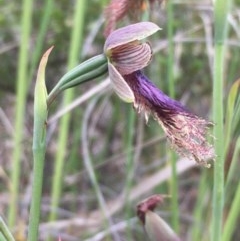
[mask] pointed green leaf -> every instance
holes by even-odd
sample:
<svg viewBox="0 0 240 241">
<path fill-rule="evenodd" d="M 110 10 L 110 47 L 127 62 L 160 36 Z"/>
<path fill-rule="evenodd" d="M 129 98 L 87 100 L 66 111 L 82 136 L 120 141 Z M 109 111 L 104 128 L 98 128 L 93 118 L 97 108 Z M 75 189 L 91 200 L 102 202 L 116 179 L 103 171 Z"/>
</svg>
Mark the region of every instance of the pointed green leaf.
<svg viewBox="0 0 240 241">
<path fill-rule="evenodd" d="M 233 133 L 235 128 L 238 123 L 238 121 L 234 121 L 234 116 L 237 114 L 237 115 L 239 118 L 239 112 L 238 115 L 237 112 L 238 112 L 236 108 L 237 104 L 237 99 L 240 88 L 240 79 L 236 80 L 238 81 L 235 81 L 231 88 L 229 92 L 227 103 L 227 109 L 225 129 L 226 134 L 225 135 L 226 140 L 225 143 L 225 152 L 226 152 L 229 146 L 231 138 L 232 133 Z"/>
<path fill-rule="evenodd" d="M 43 138 L 43 133 L 45 130 L 45 125 L 48 111 L 47 110 L 47 91 L 45 83 L 45 70 L 49 55 L 52 50 L 53 47 L 52 47 L 46 51 L 41 60 L 39 66 L 38 70 L 34 96 L 34 133 L 33 148 L 35 148 L 40 144 L 42 144 Z"/>
<path fill-rule="evenodd" d="M 235 81 L 230 90 L 228 98 L 228 115 L 229 113 L 231 117 L 233 112 L 235 102 L 237 95 L 238 91 L 240 88 L 240 79 L 236 80 L 238 81 Z"/>
</svg>

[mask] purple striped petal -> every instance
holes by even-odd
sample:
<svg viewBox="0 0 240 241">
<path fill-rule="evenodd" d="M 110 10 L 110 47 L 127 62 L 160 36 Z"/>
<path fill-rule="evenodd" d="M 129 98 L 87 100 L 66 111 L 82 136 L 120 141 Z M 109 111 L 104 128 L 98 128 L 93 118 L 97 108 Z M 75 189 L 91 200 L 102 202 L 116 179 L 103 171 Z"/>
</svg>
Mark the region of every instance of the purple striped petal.
<svg viewBox="0 0 240 241">
<path fill-rule="evenodd" d="M 147 43 L 143 43 L 143 44 L 137 41 L 133 42 L 119 46 L 111 50 L 111 53 L 110 62 L 112 62 L 121 75 L 126 75 L 136 71 L 142 69 L 148 65 L 152 57 L 152 51 L 151 46 Z"/>
</svg>

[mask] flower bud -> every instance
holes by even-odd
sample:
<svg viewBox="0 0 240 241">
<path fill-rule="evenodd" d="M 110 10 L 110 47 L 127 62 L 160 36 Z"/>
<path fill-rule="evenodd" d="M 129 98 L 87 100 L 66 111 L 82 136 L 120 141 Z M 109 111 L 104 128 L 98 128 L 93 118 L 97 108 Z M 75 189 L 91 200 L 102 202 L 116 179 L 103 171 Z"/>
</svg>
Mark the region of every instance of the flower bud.
<svg viewBox="0 0 240 241">
<path fill-rule="evenodd" d="M 137 214 L 140 220 L 144 226 L 146 232 L 151 241 L 180 241 L 179 237 L 178 237 L 168 224 L 159 216 L 155 213 L 153 212 L 156 207 L 160 202 L 161 204 L 166 196 L 167 195 L 153 195 L 150 197 L 138 204 L 137 209 Z"/>
<path fill-rule="evenodd" d="M 180 241 L 179 237 L 178 237 L 168 224 L 159 216 L 155 213 L 151 211 L 147 211 L 145 214 L 145 229 L 151 241 Z"/>
</svg>

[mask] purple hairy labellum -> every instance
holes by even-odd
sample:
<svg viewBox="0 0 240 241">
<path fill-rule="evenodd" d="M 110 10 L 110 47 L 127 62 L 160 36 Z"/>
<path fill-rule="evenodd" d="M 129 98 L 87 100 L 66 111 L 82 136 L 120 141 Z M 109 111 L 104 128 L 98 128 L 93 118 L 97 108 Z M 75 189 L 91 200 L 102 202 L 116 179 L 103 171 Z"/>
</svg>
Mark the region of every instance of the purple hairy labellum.
<svg viewBox="0 0 240 241">
<path fill-rule="evenodd" d="M 208 128 L 211 123 L 205 120 L 200 118 L 189 111 L 179 102 L 170 98 L 160 90 L 151 82 L 148 79 L 141 71 L 137 71 L 123 77 L 132 90 L 135 98 L 134 106 L 138 112 L 144 112 L 147 120 L 150 113 L 157 120 L 164 130 L 171 145 L 179 154 L 192 158 L 198 163 L 208 167 L 206 160 L 212 157 L 214 153 L 212 147 L 205 138 Z"/>
<path fill-rule="evenodd" d="M 106 40 L 104 47 L 104 52 L 108 59 L 108 67 L 109 75 L 113 88 L 120 98 L 126 102 L 132 103 L 137 112 L 144 112 L 147 121 L 150 114 L 157 120 L 162 127 L 172 147 L 180 154 L 195 160 L 199 164 L 209 167 L 207 160 L 214 157 L 214 152 L 213 148 L 207 141 L 205 136 L 207 133 L 208 127 L 212 123 L 200 118 L 186 109 L 180 102 L 172 99 L 160 90 L 142 73 L 142 69 L 150 63 L 152 56 L 152 51 L 151 46 L 147 43 L 141 43 L 142 40 L 161 29 L 155 24 L 150 22 L 140 22 L 142 23 L 133 24 L 116 30 L 111 33 Z"/>
</svg>

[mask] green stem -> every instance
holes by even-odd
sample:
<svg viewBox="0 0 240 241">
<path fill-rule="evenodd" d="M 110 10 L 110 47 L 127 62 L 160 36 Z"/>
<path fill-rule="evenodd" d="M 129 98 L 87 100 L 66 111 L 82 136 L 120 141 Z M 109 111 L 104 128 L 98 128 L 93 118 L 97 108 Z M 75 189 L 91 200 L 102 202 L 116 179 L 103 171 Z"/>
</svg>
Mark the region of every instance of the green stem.
<svg viewBox="0 0 240 241">
<path fill-rule="evenodd" d="M 82 140 L 83 154 L 83 158 L 84 164 L 91 182 L 93 187 L 100 207 L 104 217 L 103 221 L 107 221 L 107 223 L 109 226 L 109 228 L 113 237 L 113 240 L 119 241 L 120 237 L 118 236 L 117 232 L 111 229 L 111 226 L 113 226 L 113 223 L 109 212 L 103 195 L 98 181 L 96 173 L 94 169 L 94 165 L 93 165 L 89 151 L 88 130 L 88 125 L 90 116 L 94 109 L 99 98 L 100 97 L 96 97 L 96 98 L 92 100 L 88 106 L 84 115 L 82 127 Z"/>
<path fill-rule="evenodd" d="M 7 226 L 1 216 L 0 218 L 0 234 L 2 234 L 6 241 L 15 241 L 14 237 L 12 235 Z"/>
<path fill-rule="evenodd" d="M 55 161 L 54 174 L 53 179 L 53 183 L 51 197 L 51 202 L 52 210 L 49 219 L 51 220 L 55 220 L 57 216 L 56 210 L 59 205 L 59 203 L 62 187 L 62 178 L 65 155 L 67 151 L 68 135 L 68 130 L 70 122 L 70 114 L 66 114 L 61 120 L 60 127 L 60 131 L 58 141 L 58 150 Z M 84 19 L 85 8 L 86 4 L 84 0 L 77 0 L 76 2 L 74 18 L 74 24 L 72 32 L 70 48 L 68 62 L 68 69 L 72 69 L 78 61 L 79 51 L 82 41 L 83 37 Z M 65 92 L 64 97 L 63 105 L 66 105 L 72 101 L 74 94 L 73 88 Z"/>
<path fill-rule="evenodd" d="M 168 62 L 167 60 L 168 66 L 168 87 L 169 95 L 173 98 L 175 98 L 174 78 L 173 68 L 174 58 L 174 51 L 173 32 L 173 27 L 174 23 L 173 16 L 173 5 L 172 0 L 169 0 L 167 4 L 168 23 L 167 28 L 168 46 Z"/>
<path fill-rule="evenodd" d="M 239 216 L 240 210 L 240 205 L 239 207 L 240 199 L 240 184 L 239 182 L 237 189 L 236 189 L 234 198 L 230 208 L 230 210 L 224 226 L 224 229 L 222 237 L 222 241 L 230 241 L 231 239 L 235 228 L 238 227 L 237 220 Z M 238 143 L 235 148 L 235 152 L 238 157 L 239 157 L 240 149 L 240 144 L 239 146 L 240 141 L 240 137 L 238 140 Z"/>
<path fill-rule="evenodd" d="M 193 215 L 194 221 L 193 225 L 191 229 L 191 240 L 195 241 L 200 240 L 201 240 L 202 234 L 202 228 L 204 225 L 203 221 L 206 221 L 205 218 L 204 214 L 205 204 L 206 195 L 208 188 L 209 190 L 207 176 L 207 171 L 206 169 L 202 171 L 201 176 L 200 182 L 197 188 L 198 190 L 198 196 L 197 201 L 195 205 L 194 213 Z"/>
<path fill-rule="evenodd" d="M 214 178 L 213 199 L 213 215 L 212 226 L 213 224 L 212 233 L 212 241 L 219 241 L 221 236 L 222 216 L 224 200 L 224 146 L 223 123 L 223 74 L 224 52 L 224 46 L 222 45 L 216 44 L 215 49 L 215 62 L 214 67 L 215 71 L 214 76 L 214 80 L 213 103 L 213 119 L 216 124 L 214 127 L 214 135 L 216 139 L 214 145 L 217 158 L 214 164 Z"/>
<path fill-rule="evenodd" d="M 179 231 L 179 213 L 178 194 L 178 186 L 177 169 L 176 164 L 177 158 L 176 154 L 173 151 L 169 150 L 169 156 L 171 160 L 171 166 L 172 168 L 170 184 L 171 200 L 172 219 L 172 226 L 176 233 L 180 232 Z"/>
<path fill-rule="evenodd" d="M 175 98 L 174 77 L 174 65 L 173 67 L 174 61 L 174 52 L 173 31 L 174 20 L 173 11 L 173 4 L 172 0 L 169 0 L 167 4 L 168 23 L 167 27 L 168 45 L 168 62 L 167 60 L 168 66 L 168 91 L 171 97 Z M 178 232 L 179 230 L 179 218 L 178 197 L 178 182 L 177 173 L 176 162 L 177 158 L 173 151 L 170 150 L 168 151 L 171 162 L 172 172 L 170 184 L 171 196 L 171 204 L 173 213 L 172 214 L 172 225 L 175 231 Z"/>
<path fill-rule="evenodd" d="M 30 213 L 29 226 L 29 230 L 28 241 L 37 241 L 38 239 L 38 229 L 40 217 L 41 209 L 42 188 L 43 178 L 44 163 L 46 148 L 45 143 L 43 143 L 33 148 L 34 165 L 33 168 L 33 178 L 32 183 L 33 181 L 32 190 L 32 197 Z M 44 139 L 46 138 L 46 134 L 45 132 L 43 137 Z"/>
<path fill-rule="evenodd" d="M 127 156 L 126 159 L 126 179 L 125 186 L 124 195 L 125 211 L 125 216 L 126 220 L 130 221 L 131 215 L 131 206 L 129 198 L 131 191 L 131 190 L 133 183 L 134 173 L 135 169 L 134 164 L 134 158 L 132 150 L 134 135 L 135 125 L 134 127 L 135 120 L 135 116 L 136 116 L 131 107 L 130 109 L 129 107 L 128 112 L 127 130 L 126 143 Z M 133 237 L 131 231 L 131 226 L 129 223 L 127 230 L 127 234 L 128 240 L 133 240 Z"/>
<path fill-rule="evenodd" d="M 240 183 L 239 183 L 232 203 L 226 221 L 224 225 L 223 233 L 221 241 L 230 241 L 232 237 L 233 231 L 234 233 L 234 228 L 238 228 L 238 224 L 237 219 L 239 216 L 240 191 Z M 240 146 L 240 137 L 239 137 L 236 143 L 236 144 L 232 160 L 231 169 L 237 170 L 237 163 L 239 162 Z M 230 186 L 230 180 L 233 176 L 233 171 L 230 171 L 226 185 L 226 191 L 230 189 L 231 188 L 227 188 Z"/>
<path fill-rule="evenodd" d="M 28 76 L 27 72 L 29 51 L 28 47 L 29 47 L 30 36 L 32 12 L 33 0 L 24 0 L 22 5 L 23 11 L 21 22 L 21 35 L 20 50 L 18 62 L 17 81 L 16 91 L 17 91 L 15 122 L 14 140 L 13 161 L 11 175 L 11 179 L 10 200 L 8 218 L 8 223 L 11 228 L 15 225 L 17 212 L 17 206 L 20 178 L 20 164 L 23 147 L 22 145 L 25 113 L 25 109 L 26 98 L 28 86 L 27 84 Z"/>
<path fill-rule="evenodd" d="M 33 179 L 32 192 L 30 212 L 29 223 L 29 228 L 28 241 L 38 241 L 38 228 L 40 219 L 42 190 L 43 176 L 44 164 L 46 148 L 46 122 L 48 113 L 47 110 L 47 92 L 45 84 L 45 70 L 48 58 L 48 57 L 52 49 L 51 47 L 43 56 L 40 63 L 38 71 L 37 79 L 35 87 L 34 100 L 34 116 L 33 139 L 33 144 L 32 146 L 34 163 L 33 161 Z"/>
<path fill-rule="evenodd" d="M 224 201 L 224 149 L 225 145 L 224 141 L 225 139 L 224 135 L 223 120 L 223 93 L 224 67 L 225 45 L 225 41 L 227 34 L 227 15 L 229 7 L 230 1 L 222 0 L 216 0 L 214 7 L 214 24 L 215 28 L 214 43 L 214 61 L 213 84 L 213 122 L 215 123 L 213 132 L 215 137 L 215 141 L 214 144 L 216 156 L 216 160 L 214 164 L 214 176 L 213 199 L 212 226 L 212 232 L 211 241 L 217 241 L 221 240 L 222 226 L 223 207 Z"/>
<path fill-rule="evenodd" d="M 39 31 L 37 36 L 34 48 L 34 50 L 31 63 L 31 67 L 29 73 L 29 81 L 33 79 L 32 78 L 36 69 L 37 64 L 41 55 L 42 49 L 43 49 L 44 39 L 46 37 L 46 33 L 49 26 L 50 21 L 52 12 L 53 12 L 54 6 L 54 0 L 45 0 L 42 18 L 41 19 L 41 23 L 39 27 Z"/>
<path fill-rule="evenodd" d="M 129 202 L 129 197 L 131 189 L 133 183 L 134 171 L 134 159 L 132 149 L 134 137 L 135 124 L 135 117 L 136 115 L 132 109 L 131 107 L 128 112 L 127 130 L 126 147 L 127 152 L 126 163 L 126 173 L 127 175 L 125 185 L 125 201 L 124 201 L 126 208 L 126 216 L 129 218 L 130 207 Z"/>
<path fill-rule="evenodd" d="M 227 195 L 229 190 L 231 190 L 231 186 L 232 184 L 231 182 L 234 178 L 234 173 L 236 176 L 238 169 L 239 160 L 240 150 L 240 138 L 239 136 L 236 142 L 231 163 L 227 176 L 225 183 L 225 195 Z"/>
</svg>

